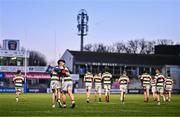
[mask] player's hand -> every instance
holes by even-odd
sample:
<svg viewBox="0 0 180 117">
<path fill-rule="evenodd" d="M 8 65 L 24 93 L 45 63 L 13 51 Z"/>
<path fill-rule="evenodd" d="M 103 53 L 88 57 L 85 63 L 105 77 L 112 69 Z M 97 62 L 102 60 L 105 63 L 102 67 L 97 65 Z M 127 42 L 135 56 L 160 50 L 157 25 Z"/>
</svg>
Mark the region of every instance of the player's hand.
<svg viewBox="0 0 180 117">
<path fill-rule="evenodd" d="M 62 70 L 61 71 L 62 74 L 66 74 L 66 72 L 64 69 Z"/>
</svg>

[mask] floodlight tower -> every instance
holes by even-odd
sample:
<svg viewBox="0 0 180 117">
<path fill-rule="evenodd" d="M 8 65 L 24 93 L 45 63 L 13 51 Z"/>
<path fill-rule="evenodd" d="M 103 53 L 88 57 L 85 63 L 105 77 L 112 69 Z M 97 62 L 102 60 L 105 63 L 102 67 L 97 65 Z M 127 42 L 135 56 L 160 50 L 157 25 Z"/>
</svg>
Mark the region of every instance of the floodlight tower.
<svg viewBox="0 0 180 117">
<path fill-rule="evenodd" d="M 80 50 L 83 51 L 83 46 L 84 36 L 87 36 L 88 28 L 88 22 L 89 18 L 87 14 L 87 11 L 83 9 L 81 9 L 78 14 L 77 17 L 78 26 L 77 24 L 78 31 L 78 35 L 81 37 L 81 41 Z"/>
</svg>

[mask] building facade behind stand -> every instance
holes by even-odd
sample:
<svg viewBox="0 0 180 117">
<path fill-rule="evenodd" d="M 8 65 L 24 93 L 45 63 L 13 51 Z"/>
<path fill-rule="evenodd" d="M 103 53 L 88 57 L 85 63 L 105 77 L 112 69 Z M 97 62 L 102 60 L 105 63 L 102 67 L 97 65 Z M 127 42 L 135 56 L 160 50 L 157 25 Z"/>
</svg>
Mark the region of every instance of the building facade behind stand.
<svg viewBox="0 0 180 117">
<path fill-rule="evenodd" d="M 46 90 L 49 86 L 49 81 L 50 77 L 49 74 L 45 73 L 47 66 L 29 66 L 29 63 L 28 63 L 30 55 L 28 51 L 20 49 L 20 42 L 19 40 L 5 39 L 7 40 L 3 40 L 3 44 L 1 48 L 0 49 L 0 92 L 14 92 L 14 85 L 12 81 L 13 78 L 15 73 L 18 71 L 16 70 L 21 70 L 24 75 L 26 70 L 27 85 L 27 88 L 26 88 L 28 92 L 46 92 Z"/>
<path fill-rule="evenodd" d="M 130 78 L 130 84 L 129 88 L 132 89 L 142 89 L 139 77 L 143 72 L 143 68 L 147 68 L 149 73 L 153 76 L 155 75 L 155 69 L 157 68 L 161 68 L 164 75 L 167 76 L 168 71 L 175 82 L 174 87 L 174 89 L 180 89 L 180 46 L 175 47 L 173 46 L 166 46 L 168 47 L 160 46 L 156 46 L 155 51 L 156 54 L 152 54 L 148 55 L 144 54 L 135 54 L 117 53 L 97 52 L 78 51 L 66 50 L 63 55 L 62 58 L 66 60 L 67 65 L 72 73 L 79 74 L 80 74 L 79 87 L 84 87 L 83 81 L 83 77 L 87 70 L 95 74 L 99 71 L 104 72 L 105 68 L 108 67 L 113 76 L 113 84 L 112 88 L 119 88 L 116 81 L 122 73 L 125 68 Z M 171 55 L 165 54 L 164 49 L 170 50 L 168 52 L 172 54 Z M 177 47 L 179 49 L 177 52 Z M 175 50 L 176 52 L 174 52 L 174 48 Z"/>
</svg>

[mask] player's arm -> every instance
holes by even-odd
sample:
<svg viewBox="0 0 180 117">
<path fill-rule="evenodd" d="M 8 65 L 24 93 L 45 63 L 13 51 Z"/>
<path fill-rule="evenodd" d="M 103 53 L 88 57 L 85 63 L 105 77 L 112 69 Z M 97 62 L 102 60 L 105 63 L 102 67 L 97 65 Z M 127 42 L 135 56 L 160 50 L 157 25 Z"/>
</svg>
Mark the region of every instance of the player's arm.
<svg viewBox="0 0 180 117">
<path fill-rule="evenodd" d="M 86 75 L 85 73 L 83 81 L 85 82 L 86 76 Z"/>
<path fill-rule="evenodd" d="M 91 83 L 93 83 L 94 78 L 92 74 L 91 77 Z"/>
<path fill-rule="evenodd" d="M 13 77 L 13 84 L 15 82 L 16 78 L 15 74 Z"/>
<path fill-rule="evenodd" d="M 112 73 L 110 76 L 111 86 L 113 84 Z"/>
<path fill-rule="evenodd" d="M 118 80 L 119 84 L 121 79 L 121 78 L 121 76 Z"/>
<path fill-rule="evenodd" d="M 142 82 L 143 79 L 143 75 L 140 75 L 139 77 Z"/>
</svg>

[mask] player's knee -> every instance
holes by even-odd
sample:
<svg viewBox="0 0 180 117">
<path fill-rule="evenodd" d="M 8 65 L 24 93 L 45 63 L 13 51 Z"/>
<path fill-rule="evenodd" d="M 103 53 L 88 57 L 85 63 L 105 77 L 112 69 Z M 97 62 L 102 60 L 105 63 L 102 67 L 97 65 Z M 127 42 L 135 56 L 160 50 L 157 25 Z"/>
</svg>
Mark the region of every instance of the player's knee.
<svg viewBox="0 0 180 117">
<path fill-rule="evenodd" d="M 52 93 L 55 93 L 55 89 L 52 89 Z"/>
</svg>

